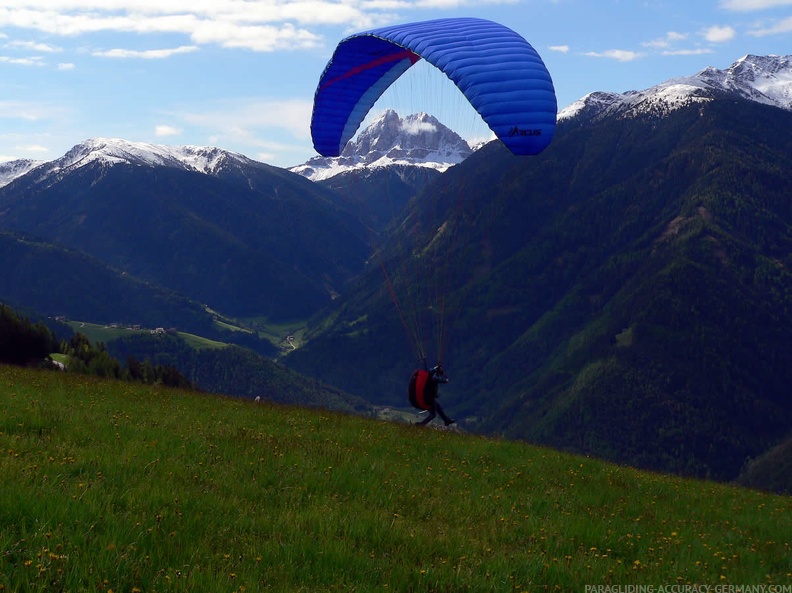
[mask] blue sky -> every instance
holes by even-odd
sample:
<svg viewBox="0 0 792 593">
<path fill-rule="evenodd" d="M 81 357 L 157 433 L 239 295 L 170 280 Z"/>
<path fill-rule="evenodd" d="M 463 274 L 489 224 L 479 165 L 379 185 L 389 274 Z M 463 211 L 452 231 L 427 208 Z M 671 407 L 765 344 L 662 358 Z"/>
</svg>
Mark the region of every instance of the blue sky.
<svg viewBox="0 0 792 593">
<path fill-rule="evenodd" d="M 0 0 L 0 162 L 23 157 L 51 161 L 87 137 L 117 137 L 141 142 L 219 146 L 277 166 L 295 166 L 314 156 L 309 129 L 311 105 L 316 83 L 336 44 L 350 33 L 389 24 L 455 16 L 473 16 L 498 21 L 524 36 L 542 56 L 553 78 L 560 109 L 590 92 L 640 90 L 671 78 L 693 74 L 710 65 L 724 69 L 745 54 L 792 54 L 792 0 L 246 0 Z M 454 129 L 453 114 L 439 114 L 419 104 L 414 109 L 429 111 Z"/>
</svg>

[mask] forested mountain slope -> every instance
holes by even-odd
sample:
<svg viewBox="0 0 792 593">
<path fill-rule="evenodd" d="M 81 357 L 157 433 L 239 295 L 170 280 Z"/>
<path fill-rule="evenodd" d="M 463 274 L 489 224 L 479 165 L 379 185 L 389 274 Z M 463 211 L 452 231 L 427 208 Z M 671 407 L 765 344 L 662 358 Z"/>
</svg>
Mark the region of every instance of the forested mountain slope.
<svg viewBox="0 0 792 593">
<path fill-rule="evenodd" d="M 429 246 L 462 263 L 446 285 L 452 299 L 463 303 L 444 360 L 454 382 L 447 387 L 445 405 L 467 416 L 469 428 L 531 440 L 642 466 L 721 478 L 734 478 L 746 460 L 780 441 L 792 428 L 792 407 L 788 395 L 792 355 L 792 202 L 789 198 L 792 112 L 737 99 L 687 105 L 668 114 L 606 119 L 585 125 L 562 121 L 553 144 L 537 158 L 515 158 L 494 143 L 443 175 L 415 198 L 401 232 L 410 239 L 392 241 L 393 250 L 408 243 L 413 256 Z M 380 271 L 374 268 L 353 294 L 340 301 L 316 327 L 312 342 L 289 356 L 292 367 L 381 403 L 402 403 L 412 358 Z M 457 230 L 453 246 L 437 229 L 451 220 Z"/>
</svg>

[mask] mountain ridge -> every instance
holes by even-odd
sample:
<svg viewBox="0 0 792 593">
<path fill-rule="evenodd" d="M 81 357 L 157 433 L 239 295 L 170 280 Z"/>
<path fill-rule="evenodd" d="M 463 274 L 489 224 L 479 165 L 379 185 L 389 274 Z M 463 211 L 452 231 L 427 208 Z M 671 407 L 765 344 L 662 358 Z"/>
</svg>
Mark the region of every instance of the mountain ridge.
<svg viewBox="0 0 792 593">
<path fill-rule="evenodd" d="M 172 151 L 139 154 L 140 145 L 119 141 L 83 142 L 61 158 L 35 168 L 0 189 L 0 229 L 28 234 L 55 244 L 83 251 L 112 267 L 194 299 L 228 315 L 276 318 L 302 318 L 329 301 L 364 263 L 366 248 L 360 223 L 332 202 L 330 193 L 299 175 L 219 150 L 199 151 L 189 150 L 179 156 Z"/>
<path fill-rule="evenodd" d="M 630 117 L 643 113 L 663 114 L 691 103 L 708 102 L 724 94 L 738 97 L 792 111 L 792 56 L 759 56 L 748 54 L 735 62 L 724 71 L 710 66 L 693 75 L 673 78 L 644 90 L 621 93 L 598 91 L 588 94 L 560 111 L 558 117 L 559 121 L 584 119 L 590 121 L 610 115 Z"/>
<path fill-rule="evenodd" d="M 28 159 L 17 159 L 0 163 L 0 187 L 7 185 L 17 178 L 25 175 L 29 172 L 37 167 L 46 163 L 47 161 Z"/>
<path fill-rule="evenodd" d="M 746 54 L 724 70 L 708 67 L 693 75 L 672 78 L 646 89 L 623 92 L 593 91 L 559 111 L 557 120 L 593 120 L 611 114 L 627 117 L 646 112 L 665 113 L 691 102 L 706 102 L 724 93 L 788 110 L 792 109 L 792 56 Z M 473 147 L 431 115 L 419 113 L 402 117 L 389 108 L 347 144 L 340 157 L 313 157 L 304 163 L 287 169 L 313 181 L 326 180 L 341 173 L 399 165 L 428 167 L 442 172 L 464 160 L 480 146 Z M 107 164 L 123 162 L 149 166 L 169 166 L 216 176 L 230 166 L 269 166 L 239 153 L 211 146 L 153 144 L 114 138 L 97 137 L 84 140 L 53 161 L 21 159 L 0 163 L 0 187 L 35 170 L 42 178 L 98 160 Z"/>
</svg>

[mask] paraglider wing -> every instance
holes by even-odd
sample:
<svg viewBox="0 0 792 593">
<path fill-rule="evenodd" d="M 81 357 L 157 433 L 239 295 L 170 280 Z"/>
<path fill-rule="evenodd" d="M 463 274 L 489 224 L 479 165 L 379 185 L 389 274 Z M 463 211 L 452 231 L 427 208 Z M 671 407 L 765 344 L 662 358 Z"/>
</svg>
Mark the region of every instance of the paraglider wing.
<svg viewBox="0 0 792 593">
<path fill-rule="evenodd" d="M 370 109 L 385 90 L 422 57 L 446 74 L 456 85 L 496 135 L 516 155 L 538 154 L 550 144 L 555 130 L 557 102 L 551 77 L 539 55 L 527 41 L 511 29 L 491 21 L 475 18 L 447 18 L 386 27 L 355 34 L 341 41 L 321 77 L 315 94 L 311 130 L 315 149 L 323 156 L 338 156 L 355 133 Z"/>
</svg>

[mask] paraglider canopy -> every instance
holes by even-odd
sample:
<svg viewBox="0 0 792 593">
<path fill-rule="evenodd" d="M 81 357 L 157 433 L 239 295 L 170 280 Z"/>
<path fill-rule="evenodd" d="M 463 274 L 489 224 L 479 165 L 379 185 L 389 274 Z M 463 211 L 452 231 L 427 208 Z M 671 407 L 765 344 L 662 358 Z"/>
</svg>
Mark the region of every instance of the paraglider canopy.
<svg viewBox="0 0 792 593">
<path fill-rule="evenodd" d="M 423 58 L 447 75 L 456 85 L 490 128 L 510 151 L 518 155 L 538 154 L 550 144 L 555 130 L 557 102 L 551 77 L 539 55 L 527 41 L 511 29 L 491 21 L 475 18 L 446 18 L 380 28 L 351 35 L 340 42 L 321 76 L 315 93 L 311 129 L 315 149 L 323 156 L 339 156 L 381 94 L 416 62 Z"/>
</svg>

